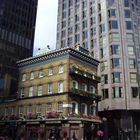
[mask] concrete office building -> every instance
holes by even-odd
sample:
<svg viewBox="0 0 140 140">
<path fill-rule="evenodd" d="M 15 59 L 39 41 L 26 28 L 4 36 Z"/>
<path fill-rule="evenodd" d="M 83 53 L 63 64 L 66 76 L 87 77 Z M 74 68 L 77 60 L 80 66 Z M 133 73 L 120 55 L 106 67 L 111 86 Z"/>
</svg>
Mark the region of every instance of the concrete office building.
<svg viewBox="0 0 140 140">
<path fill-rule="evenodd" d="M 37 0 L 0 0 L 0 96 L 12 96 L 16 93 L 17 89 L 17 84 L 18 70 L 15 62 L 18 60 L 32 56 L 33 50 L 34 34 L 35 30 L 35 26 L 37 7 Z"/>
<path fill-rule="evenodd" d="M 105 116 L 108 121 L 108 131 L 109 137 L 113 137 L 118 140 L 132 139 L 138 139 L 140 134 L 140 124 L 139 120 L 140 116 L 140 89 L 139 91 L 140 75 L 140 0 L 58 0 L 58 12 L 57 35 L 57 48 L 59 48 L 68 46 L 72 47 L 78 44 L 83 47 L 89 49 L 92 55 L 96 58 L 100 60 L 99 73 L 101 77 L 101 83 L 99 86 L 99 91 L 102 96 L 102 100 L 99 106 L 101 116 Z"/>
</svg>

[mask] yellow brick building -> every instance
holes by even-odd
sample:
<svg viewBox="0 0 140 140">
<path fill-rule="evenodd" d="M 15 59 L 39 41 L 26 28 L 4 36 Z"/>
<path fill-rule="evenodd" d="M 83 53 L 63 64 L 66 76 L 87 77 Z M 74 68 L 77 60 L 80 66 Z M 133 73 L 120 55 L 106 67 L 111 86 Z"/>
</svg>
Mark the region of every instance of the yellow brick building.
<svg viewBox="0 0 140 140">
<path fill-rule="evenodd" d="M 11 120 L 12 116 L 18 116 L 18 122 L 28 122 L 29 124 L 33 122 L 40 123 L 53 118 L 53 124 L 55 124 L 55 121 L 66 119 L 68 119 L 70 122 L 72 117 L 79 121 L 79 125 L 83 124 L 83 119 L 87 119 L 85 120 L 97 124 L 101 122 L 97 116 L 97 108 L 98 102 L 100 98 L 97 93 L 97 85 L 100 79 L 97 75 L 97 67 L 99 62 L 91 57 L 88 53 L 83 50 L 82 51 L 72 48 L 66 48 L 57 50 L 46 53 L 33 57 L 22 60 L 17 62 L 19 69 L 19 86 L 17 94 L 17 100 L 5 100 L 1 103 L 0 108 L 1 118 L 2 122 Z M 45 134 L 45 138 L 49 138 L 49 134 Z M 67 136 L 72 137 L 72 133 Z M 79 138 L 84 136 L 80 135 L 78 137 Z M 67 125 L 71 124 L 67 121 Z M 79 129 L 79 134 L 82 133 Z M 62 122 L 59 123 L 62 125 Z M 29 129 L 30 132 L 30 126 Z"/>
</svg>

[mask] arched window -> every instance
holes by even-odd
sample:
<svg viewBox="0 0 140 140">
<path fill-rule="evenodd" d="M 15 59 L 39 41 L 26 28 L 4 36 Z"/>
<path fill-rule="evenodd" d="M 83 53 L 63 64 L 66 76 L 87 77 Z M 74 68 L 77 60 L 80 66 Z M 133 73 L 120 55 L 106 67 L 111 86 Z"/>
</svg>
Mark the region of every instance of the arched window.
<svg viewBox="0 0 140 140">
<path fill-rule="evenodd" d="M 77 115 L 78 111 L 78 103 L 74 101 L 70 104 L 72 104 L 72 113 L 76 113 Z"/>
<path fill-rule="evenodd" d="M 23 73 L 22 77 L 22 81 L 26 81 L 26 77 L 27 78 L 25 73 L 24 75 Z"/>
<path fill-rule="evenodd" d="M 84 82 L 82 85 L 82 89 L 83 91 L 87 91 L 87 86 Z"/>
<path fill-rule="evenodd" d="M 90 114 L 92 115 L 96 115 L 96 107 L 92 105 L 90 107 Z"/>
<path fill-rule="evenodd" d="M 84 103 L 82 103 L 81 106 L 81 114 L 86 115 L 87 115 L 87 105 Z"/>
<path fill-rule="evenodd" d="M 77 89 L 78 89 L 78 82 L 74 80 L 72 82 L 72 88 Z"/>
<path fill-rule="evenodd" d="M 34 79 L 34 72 L 31 72 L 30 75 L 30 80 Z"/>
<path fill-rule="evenodd" d="M 91 93 L 95 93 L 96 91 L 95 87 L 94 86 L 90 86 L 90 91 Z"/>
</svg>

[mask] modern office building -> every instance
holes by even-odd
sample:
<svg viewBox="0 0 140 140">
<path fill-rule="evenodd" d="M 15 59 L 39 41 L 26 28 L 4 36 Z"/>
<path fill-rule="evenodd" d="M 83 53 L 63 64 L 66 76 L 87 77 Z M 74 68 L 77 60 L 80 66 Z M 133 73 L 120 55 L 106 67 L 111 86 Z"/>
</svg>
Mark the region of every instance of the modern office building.
<svg viewBox="0 0 140 140">
<path fill-rule="evenodd" d="M 97 67 L 99 62 L 92 57 L 79 50 L 71 48 L 65 48 L 45 53 L 37 56 L 21 60 L 17 62 L 20 71 L 19 82 L 18 95 L 17 99 L 13 101 L 0 103 L 0 136 L 4 137 L 7 136 L 13 139 L 24 139 L 22 140 L 32 139 L 47 140 L 54 136 L 54 138 L 57 134 L 57 139 L 72 139 L 83 140 L 81 139 L 95 140 L 101 121 L 98 115 L 97 105 L 101 98 L 98 94 L 97 89 L 97 85 L 100 79 L 97 75 Z"/>
<path fill-rule="evenodd" d="M 68 46 L 72 47 L 78 44 L 83 47 L 89 49 L 92 55 L 96 58 L 100 60 L 99 73 L 101 77 L 101 83 L 99 86 L 99 91 L 102 96 L 102 100 L 99 106 L 100 113 L 108 119 L 108 131 L 109 137 L 113 137 L 118 140 L 119 139 L 124 140 L 129 138 L 131 140 L 140 138 L 140 124 L 139 120 L 140 116 L 140 1 L 138 0 L 74 0 L 59 0 L 58 5 L 58 12 L 57 35 L 57 48 L 59 48 Z"/>
<path fill-rule="evenodd" d="M 38 0 L 10 0 L 0 0 L 0 96 L 12 96 L 17 90 L 17 83 L 18 71 L 16 65 L 16 61 L 24 58 L 32 56 L 33 50 L 34 34 L 35 30 L 35 26 L 37 7 L 37 2 Z"/>
</svg>

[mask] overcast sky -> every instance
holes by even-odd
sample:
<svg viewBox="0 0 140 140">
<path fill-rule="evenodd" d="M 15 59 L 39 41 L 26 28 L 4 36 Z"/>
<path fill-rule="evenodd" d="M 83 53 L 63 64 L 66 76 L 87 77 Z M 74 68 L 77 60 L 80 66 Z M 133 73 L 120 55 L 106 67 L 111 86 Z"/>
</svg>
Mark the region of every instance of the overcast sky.
<svg viewBox="0 0 140 140">
<path fill-rule="evenodd" d="M 57 7 L 58 1 L 56 0 L 38 0 L 38 10 L 37 14 L 36 29 L 35 35 L 34 48 L 34 54 L 36 54 L 37 49 L 40 48 L 44 48 L 48 45 L 50 45 L 51 49 L 55 49 L 56 43 L 56 37 L 57 21 Z"/>
</svg>

